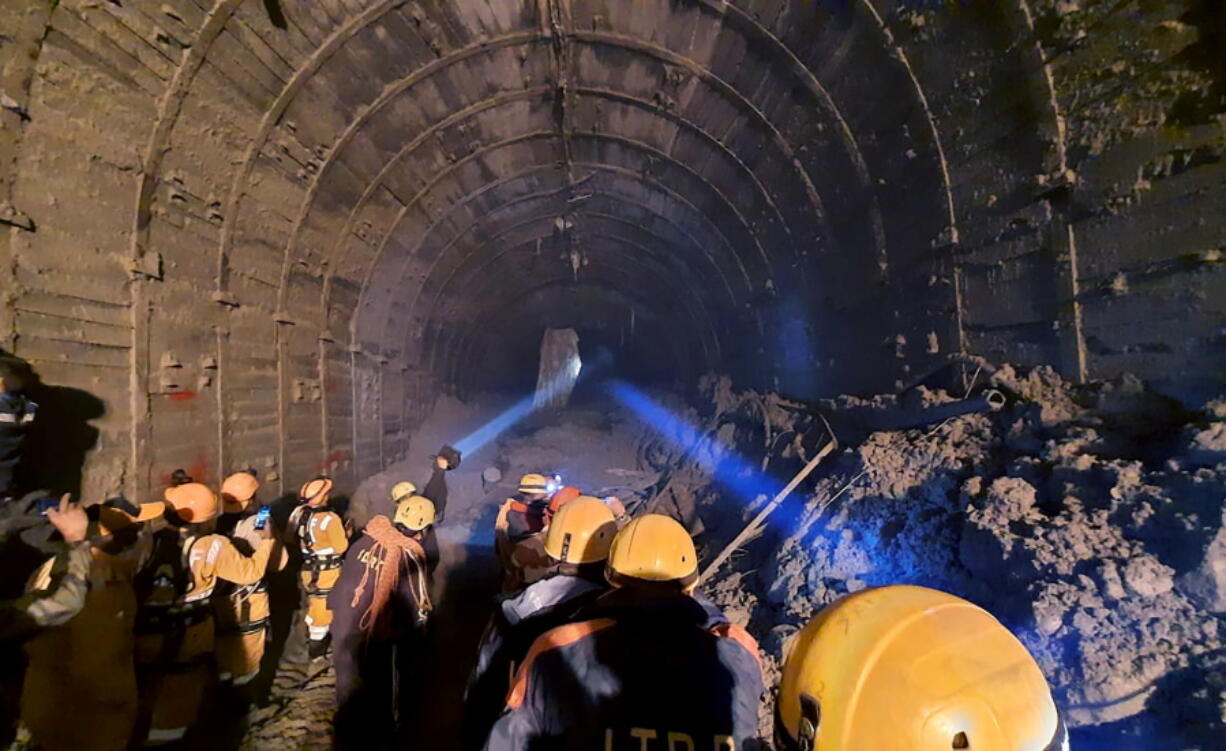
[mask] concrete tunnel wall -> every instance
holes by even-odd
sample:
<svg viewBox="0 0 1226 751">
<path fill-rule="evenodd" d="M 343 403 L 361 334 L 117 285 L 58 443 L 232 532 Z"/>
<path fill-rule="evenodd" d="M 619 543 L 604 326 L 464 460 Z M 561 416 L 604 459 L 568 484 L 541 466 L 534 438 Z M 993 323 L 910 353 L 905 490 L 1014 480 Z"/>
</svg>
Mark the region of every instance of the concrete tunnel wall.
<svg viewBox="0 0 1226 751">
<path fill-rule="evenodd" d="M 250 465 L 281 491 L 322 470 L 336 472 L 344 489 L 402 455 L 408 431 L 441 389 L 464 393 L 504 386 L 507 372 L 535 366 L 535 341 L 544 326 L 568 326 L 618 347 L 624 366 L 685 381 L 710 368 L 732 373 L 739 383 L 803 396 L 881 390 L 954 351 L 1028 364 L 1049 363 L 1074 379 L 1132 372 L 1178 389 L 1222 382 L 1226 353 L 1226 190 L 1221 13 L 1207 1 L 1008 0 L 941 4 L 866 0 L 464 0 L 9 0 L 0 7 L 0 152 L 5 178 L 0 188 L 0 345 L 31 361 L 47 383 L 101 401 L 101 417 L 60 410 L 97 428 L 80 483 L 88 498 L 120 491 L 144 498 L 177 466 L 208 480 Z"/>
</svg>

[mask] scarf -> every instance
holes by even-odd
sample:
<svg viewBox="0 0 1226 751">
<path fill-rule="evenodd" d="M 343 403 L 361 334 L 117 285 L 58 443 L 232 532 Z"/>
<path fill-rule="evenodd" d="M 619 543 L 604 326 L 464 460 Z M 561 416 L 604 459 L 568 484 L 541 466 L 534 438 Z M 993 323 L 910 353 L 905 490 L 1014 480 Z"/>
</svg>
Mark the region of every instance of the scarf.
<svg viewBox="0 0 1226 751">
<path fill-rule="evenodd" d="M 370 580 L 373 569 L 375 574 L 374 589 L 371 604 L 359 620 L 359 629 L 370 630 L 379 622 L 382 611 L 399 585 L 401 556 L 407 556 L 412 563 L 413 579 L 409 584 L 417 605 L 419 622 L 424 620 L 432 608 L 427 587 L 424 548 L 415 540 L 400 533 L 386 516 L 377 515 L 368 522 L 363 533 L 376 542 L 369 551 L 362 578 L 354 591 L 351 607 L 357 606 Z"/>
</svg>

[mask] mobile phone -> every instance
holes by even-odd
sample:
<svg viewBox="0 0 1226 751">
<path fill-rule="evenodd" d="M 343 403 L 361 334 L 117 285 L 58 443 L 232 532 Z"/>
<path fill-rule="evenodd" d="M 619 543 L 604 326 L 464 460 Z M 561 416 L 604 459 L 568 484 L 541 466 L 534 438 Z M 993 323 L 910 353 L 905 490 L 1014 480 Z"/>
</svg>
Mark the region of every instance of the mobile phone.
<svg viewBox="0 0 1226 751">
<path fill-rule="evenodd" d="M 271 508 L 269 505 L 262 505 L 259 509 L 255 517 L 254 526 L 255 530 L 263 530 L 267 525 L 270 518 Z"/>
<path fill-rule="evenodd" d="M 36 505 L 38 513 L 45 516 L 48 511 L 52 509 L 58 509 L 59 505 L 59 499 L 49 496 L 37 498 Z"/>
</svg>

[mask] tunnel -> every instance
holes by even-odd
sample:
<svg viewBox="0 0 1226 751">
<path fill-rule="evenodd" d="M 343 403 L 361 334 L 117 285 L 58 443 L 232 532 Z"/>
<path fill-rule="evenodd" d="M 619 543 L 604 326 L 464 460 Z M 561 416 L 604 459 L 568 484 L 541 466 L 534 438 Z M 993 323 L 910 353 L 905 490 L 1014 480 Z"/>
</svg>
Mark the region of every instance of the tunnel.
<svg viewBox="0 0 1226 751">
<path fill-rule="evenodd" d="M 573 328 L 588 365 L 639 389 L 694 404 L 707 374 L 796 403 L 897 392 L 967 358 L 1041 369 L 1069 385 L 1130 377 L 1180 410 L 1194 410 L 1226 382 L 1226 74 L 1221 55 L 1226 19 L 1212 0 L 230 0 L 6 0 L 0 8 L 0 224 L 0 346 L 37 372 L 47 424 L 32 449 L 31 483 L 86 499 L 159 497 L 175 468 L 214 485 L 237 468 L 252 467 L 273 495 L 293 493 L 307 478 L 327 473 L 344 492 L 429 448 L 414 442 L 440 399 L 503 404 L 533 391 L 543 331 Z"/>
</svg>

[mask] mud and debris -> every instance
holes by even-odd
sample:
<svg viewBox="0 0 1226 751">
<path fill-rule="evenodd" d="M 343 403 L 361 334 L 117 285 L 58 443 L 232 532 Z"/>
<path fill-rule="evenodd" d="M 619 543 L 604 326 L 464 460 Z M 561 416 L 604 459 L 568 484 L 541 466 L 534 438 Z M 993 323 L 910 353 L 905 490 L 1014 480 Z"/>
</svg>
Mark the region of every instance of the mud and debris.
<svg viewBox="0 0 1226 751">
<path fill-rule="evenodd" d="M 1074 387 L 1045 366 L 1024 372 L 1006 366 L 983 380 L 1013 400 L 1002 412 L 961 415 L 930 427 L 872 433 L 861 444 L 845 449 L 805 498 L 795 500 L 709 589 L 720 603 L 742 614 L 776 667 L 789 636 L 815 611 L 845 593 L 888 583 L 911 583 L 948 590 L 985 606 L 1014 630 L 1039 661 L 1070 724 L 1088 738 L 1134 738 L 1152 744 L 1151 734 L 1176 732 L 1182 748 L 1214 748 L 1226 726 L 1226 595 L 1226 465 L 1221 464 L 1222 404 L 1216 400 L 1189 414 L 1130 377 Z M 817 406 L 829 410 L 887 407 L 899 401 L 891 396 L 867 400 L 844 397 Z M 745 393 L 739 400 L 716 399 L 726 416 L 755 411 L 763 396 Z M 724 513 L 732 500 L 717 493 L 719 506 L 699 505 L 700 517 Z M 923 401 L 952 401 L 949 393 L 924 390 Z M 754 440 L 727 447 L 746 452 Z"/>
<path fill-rule="evenodd" d="M 817 610 L 846 593 L 889 583 L 912 583 L 951 591 L 988 608 L 1016 633 L 1038 660 L 1079 743 L 1090 749 L 1108 743 L 1120 749 L 1166 747 L 1212 749 L 1226 731 L 1226 479 L 1221 440 L 1226 425 L 1226 401 L 1187 411 L 1130 377 L 1082 385 L 1069 384 L 1047 367 L 1023 370 L 1006 366 L 977 374 L 974 392 L 990 387 L 1008 395 L 1002 410 L 966 413 L 907 430 L 873 431 L 848 441 L 770 518 L 764 533 L 747 544 L 702 588 L 760 640 L 768 686 L 774 685 L 789 638 Z M 476 452 L 452 476 L 452 500 L 441 532 L 445 557 L 437 587 L 459 591 L 483 560 L 493 510 L 523 472 L 547 470 L 598 494 L 618 494 L 633 508 L 672 514 L 688 524 L 708 560 L 767 502 L 766 493 L 744 498 L 722 477 L 729 461 L 782 483 L 825 438 L 815 426 L 847 424 L 846 415 L 942 406 L 967 396 L 922 386 L 903 396 L 846 397 L 806 404 L 770 394 L 736 391 L 727 378 L 705 378 L 693 406 L 656 394 L 679 417 L 675 425 L 650 428 L 628 413 L 579 407 L 533 416 Z M 291 733 L 327 733 L 331 677 L 325 671 L 278 682 L 273 705 L 254 718 L 246 747 L 262 748 Z M 423 454 L 499 408 L 443 400 L 415 438 L 409 456 Z M 409 460 L 367 480 L 354 498 L 354 513 L 377 509 L 392 482 L 425 474 L 424 462 Z M 458 719 L 444 688 L 427 713 L 450 718 L 431 736 L 442 743 Z M 762 708 L 762 738 L 769 738 L 773 698 L 768 694 Z M 441 648 L 450 667 L 465 646 L 457 641 Z M 470 586 L 464 597 L 482 599 Z"/>
</svg>

